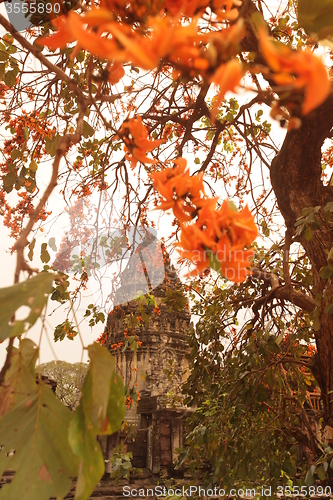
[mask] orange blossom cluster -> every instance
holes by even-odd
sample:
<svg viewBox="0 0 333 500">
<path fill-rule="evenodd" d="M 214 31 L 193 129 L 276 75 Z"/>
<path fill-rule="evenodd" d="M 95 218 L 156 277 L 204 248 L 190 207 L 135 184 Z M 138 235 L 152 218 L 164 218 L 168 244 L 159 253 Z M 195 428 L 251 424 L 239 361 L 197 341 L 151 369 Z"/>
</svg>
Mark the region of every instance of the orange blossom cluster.
<svg viewBox="0 0 333 500">
<path fill-rule="evenodd" d="M 262 54 L 268 66 L 272 71 L 272 77 L 276 84 L 280 86 L 289 86 L 296 89 L 304 89 L 305 94 L 302 109 L 302 114 L 306 115 L 322 103 L 323 103 L 330 93 L 331 85 L 326 69 L 321 60 L 309 50 L 301 51 L 294 51 L 290 48 L 267 37 L 266 28 L 262 25 L 258 30 L 259 41 Z"/>
<path fill-rule="evenodd" d="M 245 32 L 242 18 L 237 20 L 242 2 L 238 0 L 178 0 L 129 2 L 121 0 L 102 0 L 100 7 L 93 7 L 81 15 L 73 10 L 52 21 L 58 31 L 52 35 L 41 37 L 38 42 L 54 50 L 65 47 L 70 43 L 76 42 L 72 57 L 83 49 L 100 58 L 109 61 L 110 84 L 116 84 L 124 74 L 122 65 L 131 63 L 145 70 L 153 70 L 159 67 L 161 60 L 174 68 L 174 78 L 183 75 L 198 76 L 211 83 L 217 84 L 220 88 L 211 119 L 214 120 L 219 105 L 223 100 L 226 91 L 234 91 L 239 84 L 247 69 L 251 72 L 258 71 L 252 66 L 239 63 L 237 56 L 240 44 Z M 324 64 L 311 51 L 295 51 L 279 43 L 275 43 L 268 38 L 266 27 L 262 25 L 257 29 L 261 52 L 267 66 L 266 72 L 280 87 L 304 90 L 305 97 L 301 112 L 303 116 L 326 100 L 330 91 L 330 81 Z M 208 31 L 200 30 L 200 17 L 208 6 L 214 14 L 215 20 L 220 29 Z M 229 28 L 221 27 L 226 19 L 234 22 Z M 145 22 L 145 30 L 139 29 L 137 22 Z"/>
<path fill-rule="evenodd" d="M 153 164 L 157 161 L 147 158 L 146 154 L 154 149 L 164 142 L 164 140 L 148 140 L 148 132 L 146 128 L 143 124 L 140 115 L 139 117 L 124 121 L 119 132 L 119 134 L 125 144 L 126 157 L 130 160 L 132 169 L 134 168 L 138 161 L 148 164 Z"/>
<path fill-rule="evenodd" d="M 73 11 L 52 21 L 58 31 L 50 36 L 41 37 L 38 42 L 54 50 L 66 47 L 68 43 L 77 42 L 71 57 L 74 57 L 82 49 L 86 50 L 97 57 L 112 63 L 109 67 L 110 83 L 115 84 L 124 74 L 119 65 L 131 63 L 145 70 L 152 70 L 159 66 L 161 60 L 172 65 L 175 78 L 182 74 L 199 75 L 204 79 L 220 86 L 218 102 L 222 101 L 227 90 L 234 90 L 244 75 L 243 67 L 235 56 L 244 31 L 242 20 L 237 21 L 234 25 L 221 31 L 203 32 L 199 27 L 200 16 L 198 16 L 184 24 L 181 12 L 174 16 L 168 14 L 149 16 L 146 21 L 146 29 L 144 33 L 133 25 L 120 22 L 106 1 L 104 6 L 99 8 L 95 7 L 81 15 Z M 238 0 L 226 2 L 218 2 L 225 15 L 235 16 L 236 10 L 232 8 L 234 3 L 240 4 Z M 189 10 L 190 2 L 179 2 L 178 6 L 173 5 L 177 11 L 186 3 Z M 189 12 L 197 10 L 193 4 Z"/>
<path fill-rule="evenodd" d="M 247 207 L 239 211 L 228 200 L 224 201 L 221 207 L 217 209 L 217 198 L 212 199 L 205 196 L 203 182 L 202 173 L 191 177 L 186 167 L 187 162 L 183 157 L 174 161 L 175 166 L 151 174 L 155 187 L 165 199 L 158 208 L 165 210 L 172 209 L 174 214 L 178 219 L 182 229 L 179 246 L 183 249 L 182 254 L 196 265 L 196 272 L 203 272 L 208 266 L 218 270 L 228 279 L 235 282 L 243 281 L 249 273 L 250 264 L 249 260 L 253 254 L 253 250 L 244 248 L 251 245 L 258 233 L 253 217 Z"/>
</svg>

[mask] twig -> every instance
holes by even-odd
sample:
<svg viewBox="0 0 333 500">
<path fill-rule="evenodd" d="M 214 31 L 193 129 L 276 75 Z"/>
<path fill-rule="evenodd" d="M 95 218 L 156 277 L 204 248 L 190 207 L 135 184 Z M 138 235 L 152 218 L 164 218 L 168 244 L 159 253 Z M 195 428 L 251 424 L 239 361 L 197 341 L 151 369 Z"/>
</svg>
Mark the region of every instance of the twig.
<svg viewBox="0 0 333 500">
<path fill-rule="evenodd" d="M 82 98 L 86 98 L 82 92 L 77 85 L 76 81 L 68 76 L 62 69 L 55 65 L 50 62 L 47 57 L 43 54 L 38 46 L 33 45 L 20 34 L 4 16 L 0 14 L 0 23 L 13 37 L 22 47 L 32 54 L 45 66 L 52 72 L 56 74 L 59 78 L 67 83 L 71 89 L 75 91 L 76 94 Z"/>
</svg>

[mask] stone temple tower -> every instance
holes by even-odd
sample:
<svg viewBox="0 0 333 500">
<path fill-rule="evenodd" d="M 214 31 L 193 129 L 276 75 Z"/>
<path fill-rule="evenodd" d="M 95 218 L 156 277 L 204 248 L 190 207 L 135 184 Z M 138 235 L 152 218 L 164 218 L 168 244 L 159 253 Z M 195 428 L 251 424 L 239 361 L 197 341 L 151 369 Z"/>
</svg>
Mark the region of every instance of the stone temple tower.
<svg viewBox="0 0 333 500">
<path fill-rule="evenodd" d="M 127 450 L 133 452 L 133 463 L 135 467 L 148 468 L 152 473 L 170 472 L 176 456 L 175 450 L 182 445 L 184 419 L 189 413 L 189 409 L 183 405 L 181 395 L 181 385 L 188 377 L 188 363 L 185 356 L 188 352 L 187 336 L 191 327 L 189 309 L 182 285 L 163 246 L 155 239 L 149 238 L 138 247 L 121 276 L 121 285 L 116 295 L 115 302 L 117 306 L 109 313 L 105 332 L 107 336 L 106 345 L 115 357 L 118 370 L 126 387 L 135 387 L 139 394 L 139 402 L 128 409 L 125 419 L 136 427 L 136 441 L 127 444 Z M 128 346 L 126 350 L 120 348 L 114 350 L 114 345 L 133 341 L 133 337 L 139 340 L 139 347 L 134 352 Z M 120 436 L 111 436 L 107 445 L 110 455 Z M 140 316 L 146 319 L 141 324 L 133 323 L 133 318 Z M 141 299 L 133 299 L 141 295 Z"/>
</svg>

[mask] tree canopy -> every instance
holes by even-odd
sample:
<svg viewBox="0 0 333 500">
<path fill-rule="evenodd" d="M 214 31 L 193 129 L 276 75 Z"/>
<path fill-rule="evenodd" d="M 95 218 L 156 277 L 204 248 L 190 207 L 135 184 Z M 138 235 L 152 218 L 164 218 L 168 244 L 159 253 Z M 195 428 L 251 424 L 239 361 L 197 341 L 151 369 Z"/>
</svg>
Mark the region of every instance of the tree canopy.
<svg viewBox="0 0 333 500">
<path fill-rule="evenodd" d="M 73 410 L 77 405 L 79 401 L 82 387 L 88 368 L 86 364 L 82 363 L 70 363 L 63 361 L 53 361 L 39 365 L 38 370 L 41 374 L 56 382 L 56 396 L 67 406 Z"/>
<path fill-rule="evenodd" d="M 127 404 L 136 404 L 134 393 L 125 393 L 112 356 L 103 345 L 105 338 L 87 347 L 90 361 L 75 414 L 62 405 L 34 371 L 39 349 L 29 338 L 29 330 L 40 317 L 45 327 L 46 306 L 65 312 L 54 332 L 54 340 L 73 339 L 78 342 L 82 320 L 92 327 L 102 324 L 115 296 L 118 274 L 113 276 L 101 304 L 92 303 L 79 315 L 79 304 L 90 279 L 102 279 L 104 271 L 136 249 L 137 234 L 142 240 L 172 218 L 163 242 L 180 266 L 189 267 L 186 284 L 198 322 L 191 336 L 191 374 L 184 388 L 187 403 L 197 406 L 190 424 L 186 450 L 181 451 L 178 461 L 204 473 L 209 484 L 251 485 L 264 483 L 312 486 L 317 479 L 329 485 L 333 467 L 333 393 L 332 280 L 333 276 L 332 189 L 332 160 L 333 100 L 331 91 L 333 18 L 333 0 L 265 2 L 261 0 L 165 0 L 61 2 L 16 2 L 28 28 L 21 32 L 15 9 L 7 6 L 10 22 L 0 14 L 0 23 L 6 32 L 0 43 L 0 90 L 3 143 L 1 154 L 0 214 L 12 237 L 16 266 L 13 286 L 0 289 L 0 340 L 7 343 L 7 356 L 0 374 L 0 470 L 16 470 L 13 482 L 0 490 L 0 498 L 64 498 L 71 485 L 71 478 L 77 477 L 76 499 L 87 499 L 104 472 L 103 456 L 95 437 L 119 430 Z M 69 223 L 58 242 L 52 231 L 52 202 L 61 195 Z M 124 333 L 124 343 L 111 348 L 136 350 L 141 345 L 134 328 L 146 320 L 143 309 Z M 310 413 L 321 426 L 322 433 L 315 432 Z M 29 311 L 23 320 L 16 313 L 22 306 Z M 149 292 L 155 285 L 147 279 Z"/>
</svg>

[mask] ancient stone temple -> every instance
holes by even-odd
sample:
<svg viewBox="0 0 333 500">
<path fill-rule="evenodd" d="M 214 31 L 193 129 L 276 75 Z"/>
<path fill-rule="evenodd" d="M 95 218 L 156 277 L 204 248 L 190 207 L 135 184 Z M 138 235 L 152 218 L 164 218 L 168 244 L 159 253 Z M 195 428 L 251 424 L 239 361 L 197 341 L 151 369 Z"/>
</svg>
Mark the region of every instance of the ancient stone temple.
<svg viewBox="0 0 333 500">
<path fill-rule="evenodd" d="M 161 243 L 155 239 L 139 246 L 121 277 L 121 285 L 115 299 L 116 307 L 109 313 L 105 332 L 107 335 L 106 344 L 116 358 L 117 368 L 127 388 L 135 387 L 140 395 L 139 401 L 128 409 L 125 420 L 136 428 L 136 440 L 127 442 L 127 450 L 133 453 L 133 466 L 149 469 L 153 473 L 171 473 L 176 455 L 175 450 L 182 446 L 184 421 L 190 410 L 182 403 L 181 386 L 188 376 L 188 364 L 186 357 L 188 346 L 186 338 L 190 328 L 190 313 L 182 285 Z M 122 436 L 118 434 L 109 437 L 106 446 L 106 454 L 110 456 L 114 447 L 118 444 Z M 135 352 L 129 348 L 113 350 L 113 346 L 133 341 L 133 337 L 139 340 L 139 346 Z M 140 325 L 131 326 L 131 319 L 143 316 L 146 320 Z M 141 295 L 141 299 L 133 299 Z"/>
</svg>

